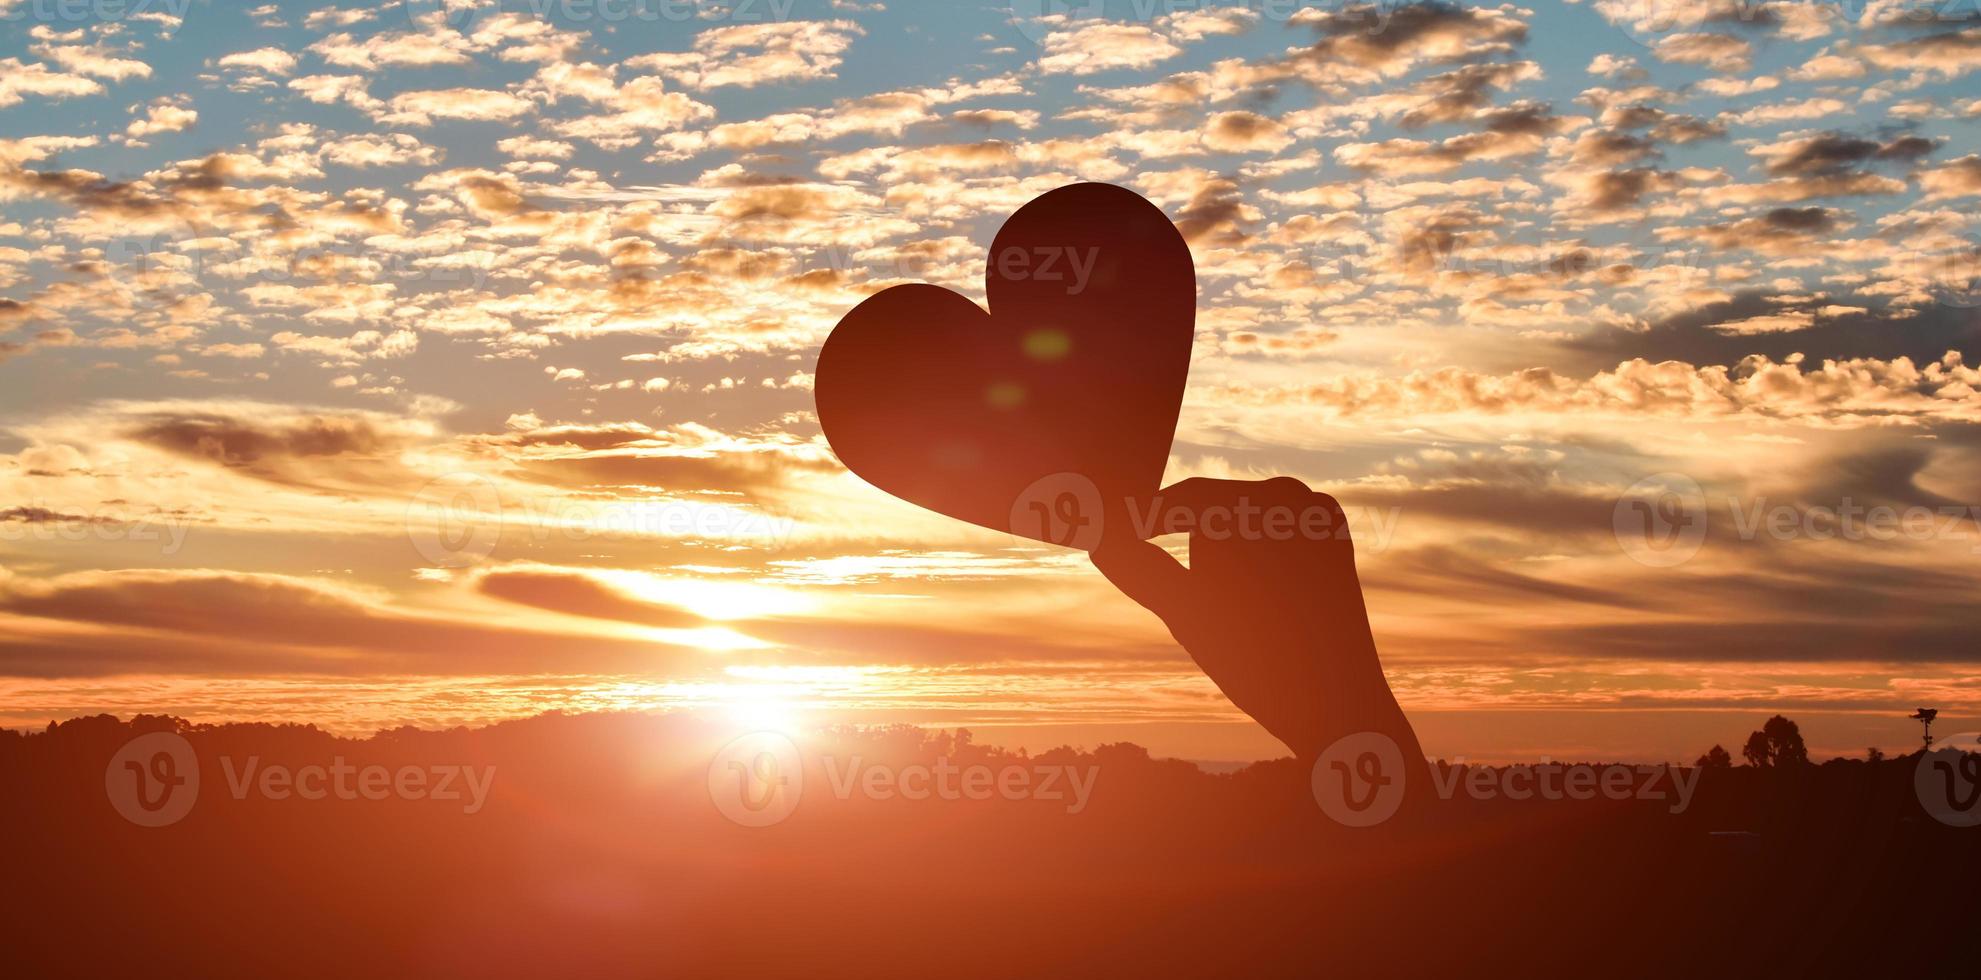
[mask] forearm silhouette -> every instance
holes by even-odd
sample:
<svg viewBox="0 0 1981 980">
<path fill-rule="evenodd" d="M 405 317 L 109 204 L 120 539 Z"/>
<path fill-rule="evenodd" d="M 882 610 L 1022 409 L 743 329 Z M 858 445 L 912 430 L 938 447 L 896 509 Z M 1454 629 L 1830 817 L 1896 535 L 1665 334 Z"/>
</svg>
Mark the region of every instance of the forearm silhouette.
<svg viewBox="0 0 1981 980">
<path fill-rule="evenodd" d="M 1364 610 L 1347 529 L 1335 501 L 1290 478 L 1253 482 L 1192 479 L 1157 493 L 1153 528 L 1128 512 L 1150 497 L 1171 452 L 1195 337 L 1196 281 L 1190 248 L 1167 214 L 1129 188 L 1078 182 L 1046 192 L 1015 211 L 993 238 L 984 282 L 988 309 L 958 292 L 928 283 L 899 284 L 872 294 L 842 318 L 820 350 L 814 384 L 819 422 L 836 455 L 850 470 L 897 497 L 980 526 L 1092 552 L 1094 562 L 1116 586 L 1156 614 L 1225 694 L 1304 759 L 1315 759 L 1342 736 L 1365 732 L 1389 736 L 1405 760 L 1422 760 L 1421 751 L 1383 676 Z M 1146 540 L 1168 526 L 1164 509 L 1191 518 L 1189 568 Z M 1276 525 L 1259 519 L 1266 508 L 1326 519 Z"/>
<path fill-rule="evenodd" d="M 1372 636 L 1354 562 L 1353 544 L 1340 506 L 1330 495 L 1312 491 L 1297 479 L 1282 477 L 1263 481 L 1187 479 L 1161 491 L 1154 505 L 1160 528 L 1190 527 L 1188 567 L 1157 545 L 1113 528 L 1092 556 L 1093 563 L 1119 590 L 1158 616 L 1181 645 L 1229 699 L 1305 760 L 1311 761 L 1339 738 L 1363 731 L 1389 736 L 1413 766 L 1424 760 L 1414 732 L 1387 684 Z M 1289 525 L 1270 514 L 1305 516 Z"/>
</svg>

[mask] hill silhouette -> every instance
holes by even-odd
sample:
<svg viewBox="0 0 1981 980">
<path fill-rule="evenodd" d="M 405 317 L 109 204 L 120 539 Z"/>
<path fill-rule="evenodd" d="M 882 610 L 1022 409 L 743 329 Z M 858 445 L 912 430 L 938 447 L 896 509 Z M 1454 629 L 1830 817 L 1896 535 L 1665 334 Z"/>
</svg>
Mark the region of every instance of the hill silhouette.
<svg viewBox="0 0 1981 980">
<path fill-rule="evenodd" d="M 1340 827 L 1317 806 L 1306 770 L 1289 758 L 1216 774 L 1124 744 L 1026 755 L 976 743 L 965 733 L 894 727 L 804 736 L 796 807 L 769 826 L 745 827 L 713 802 L 733 728 L 685 715 L 548 715 L 476 729 L 397 729 L 355 740 L 296 725 L 194 725 L 164 716 L 78 718 L 35 733 L 0 733 L 0 821 L 11 845 L 5 943 L 10 976 L 102 976 L 125 970 L 160 976 L 780 975 L 1490 975 L 1902 975 L 1971 964 L 1972 885 L 1981 830 L 1944 826 L 1923 809 L 1913 788 L 1918 756 L 1809 765 L 1650 771 L 1637 790 L 1695 782 L 1681 813 L 1672 799 L 1480 799 L 1464 790 L 1374 829 Z M 198 800 L 169 826 L 141 827 L 112 805 L 120 749 L 151 732 L 183 738 L 197 756 Z M 902 779 L 885 794 L 859 782 L 872 769 L 896 778 L 916 769 L 951 772 L 954 793 L 912 800 Z M 321 781 L 324 799 L 303 799 L 259 774 L 343 766 L 350 796 Z M 436 798 L 434 772 L 493 768 L 482 797 Z M 427 784 L 365 796 L 363 771 L 426 772 Z M 1433 781 L 1503 781 L 1521 769 L 1435 766 Z M 1089 780 L 1083 800 L 1066 781 L 1046 796 L 1035 774 L 1054 767 Z M 1012 795 L 961 775 L 974 767 L 1029 787 Z"/>
</svg>

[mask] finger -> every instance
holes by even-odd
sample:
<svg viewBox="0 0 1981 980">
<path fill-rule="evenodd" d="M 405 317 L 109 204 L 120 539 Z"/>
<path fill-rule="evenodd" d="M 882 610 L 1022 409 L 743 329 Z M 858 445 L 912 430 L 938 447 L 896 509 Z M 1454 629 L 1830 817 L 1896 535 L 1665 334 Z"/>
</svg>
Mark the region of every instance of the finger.
<svg viewBox="0 0 1981 980">
<path fill-rule="evenodd" d="M 1195 477 L 1186 479 L 1159 490 L 1154 499 L 1159 516 L 1174 511 L 1192 515 L 1202 510 L 1213 507 L 1228 507 L 1248 493 L 1256 493 L 1260 485 L 1259 481 L 1242 481 Z"/>
<path fill-rule="evenodd" d="M 1233 511 L 1242 503 L 1257 507 L 1277 506 L 1296 509 L 1316 495 L 1299 479 L 1282 476 L 1264 480 L 1254 481 L 1189 478 L 1161 490 L 1154 496 L 1152 512 L 1158 516 L 1157 528 L 1183 529 L 1194 524 L 1194 519 L 1208 510 Z"/>
<path fill-rule="evenodd" d="M 1207 508 L 1228 506 L 1227 502 L 1237 499 L 1254 482 L 1199 478 L 1186 479 L 1156 492 L 1148 501 L 1148 520 L 1135 532 L 1145 538 L 1174 533 L 1189 533 L 1198 526 L 1197 516 Z"/>
<path fill-rule="evenodd" d="M 1152 498 L 1148 512 L 1154 519 L 1146 522 L 1145 535 L 1182 532 L 1191 533 L 1191 568 L 1198 568 L 1199 551 L 1215 551 L 1222 547 L 1250 551 L 1248 545 L 1307 537 L 1319 539 L 1337 538 L 1342 524 L 1340 507 L 1331 496 L 1311 490 L 1297 478 L 1283 476 L 1257 481 L 1190 478 L 1163 489 Z"/>
<path fill-rule="evenodd" d="M 1190 595 L 1189 570 L 1163 549 L 1147 541 L 1109 539 L 1089 555 L 1095 566 L 1120 591 L 1155 614 L 1174 629 L 1185 608 Z"/>
</svg>

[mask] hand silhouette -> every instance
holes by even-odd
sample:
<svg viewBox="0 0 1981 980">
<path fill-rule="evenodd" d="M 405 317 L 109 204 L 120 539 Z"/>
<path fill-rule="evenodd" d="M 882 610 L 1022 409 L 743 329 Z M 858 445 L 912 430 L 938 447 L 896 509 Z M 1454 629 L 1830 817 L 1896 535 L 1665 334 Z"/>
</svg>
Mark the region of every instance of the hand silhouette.
<svg viewBox="0 0 1981 980">
<path fill-rule="evenodd" d="M 1394 740 L 1406 760 L 1421 764 L 1422 752 L 1384 677 L 1368 622 L 1344 514 L 1332 496 L 1312 491 L 1297 479 L 1283 477 L 1262 481 L 1187 479 L 1159 492 L 1144 527 L 1109 530 L 1091 560 L 1120 591 L 1157 615 L 1193 659 L 1236 706 L 1254 718 L 1304 760 L 1313 760 L 1338 738 L 1359 732 L 1376 731 Z M 1142 537 L 1188 530 L 1189 567 Z"/>
</svg>

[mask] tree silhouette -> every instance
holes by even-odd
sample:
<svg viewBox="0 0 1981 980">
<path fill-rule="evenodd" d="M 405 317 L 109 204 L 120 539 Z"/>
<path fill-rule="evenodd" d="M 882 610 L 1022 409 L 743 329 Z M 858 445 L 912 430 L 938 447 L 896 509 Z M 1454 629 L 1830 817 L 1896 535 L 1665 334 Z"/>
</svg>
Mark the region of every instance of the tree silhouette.
<svg viewBox="0 0 1981 980">
<path fill-rule="evenodd" d="M 1732 764 L 1731 756 L 1722 745 L 1714 744 L 1709 751 L 1697 759 L 1694 767 L 1702 769 L 1721 769 L 1730 768 Z"/>
<path fill-rule="evenodd" d="M 1776 765 L 1806 765 L 1808 761 L 1807 748 L 1795 722 L 1778 715 L 1767 720 L 1762 730 L 1766 736 L 1773 752 Z"/>
<path fill-rule="evenodd" d="M 1758 767 L 1766 767 L 1772 764 L 1772 760 L 1766 735 L 1760 731 L 1754 731 L 1748 738 L 1743 748 L 1743 757 L 1748 765 Z"/>
<path fill-rule="evenodd" d="M 1914 714 L 1909 717 L 1922 723 L 1923 733 L 1923 743 L 1925 748 L 1930 750 L 1933 742 L 1930 729 L 1933 722 L 1937 716 L 1937 709 L 1922 707 L 1916 710 Z"/>
<path fill-rule="evenodd" d="M 1807 749 L 1796 723 L 1779 714 L 1768 719 L 1760 730 L 1751 733 L 1743 748 L 1743 755 L 1749 765 L 1760 767 L 1802 766 L 1808 763 Z"/>
</svg>

